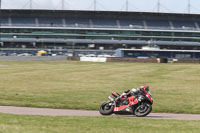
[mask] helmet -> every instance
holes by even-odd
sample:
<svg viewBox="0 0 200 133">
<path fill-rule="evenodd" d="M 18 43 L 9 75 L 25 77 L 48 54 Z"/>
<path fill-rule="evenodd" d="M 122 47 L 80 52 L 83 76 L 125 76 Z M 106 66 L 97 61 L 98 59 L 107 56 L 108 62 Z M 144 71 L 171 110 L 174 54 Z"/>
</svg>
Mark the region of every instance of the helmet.
<svg viewBox="0 0 200 133">
<path fill-rule="evenodd" d="M 145 84 L 146 85 L 142 85 L 140 88 L 140 90 L 145 91 L 149 91 L 149 86 Z"/>
<path fill-rule="evenodd" d="M 137 89 L 133 88 L 132 87 L 132 92 L 135 93 L 137 92 Z"/>
</svg>

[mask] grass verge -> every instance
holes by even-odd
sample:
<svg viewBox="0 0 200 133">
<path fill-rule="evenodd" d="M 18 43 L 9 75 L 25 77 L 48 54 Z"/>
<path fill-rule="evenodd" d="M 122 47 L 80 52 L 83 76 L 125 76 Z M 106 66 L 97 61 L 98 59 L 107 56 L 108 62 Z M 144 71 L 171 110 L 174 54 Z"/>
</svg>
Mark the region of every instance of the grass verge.
<svg viewBox="0 0 200 133">
<path fill-rule="evenodd" d="M 0 114 L 0 132 L 5 133 L 36 133 L 34 132 L 41 133 L 99 133 L 103 132 L 116 133 L 131 133 L 135 132 L 140 133 L 147 133 L 145 132 L 152 133 L 188 133 L 188 132 L 193 133 L 199 133 L 200 129 L 199 127 L 200 121 L 187 121 L 165 120 L 158 120 L 146 119 L 136 118 L 114 117 L 58 117 L 36 116 L 20 116 L 14 115 Z"/>
<path fill-rule="evenodd" d="M 200 68 L 198 64 L 163 64 L 141 63 L 97 63 L 81 62 L 59 61 L 0 61 L 0 105 L 24 106 L 35 107 L 61 108 L 86 109 L 98 110 L 101 103 L 105 101 L 112 91 L 116 91 L 122 93 L 124 90 L 138 87 L 142 84 L 145 83 L 149 85 L 154 99 L 153 112 L 162 112 L 185 113 L 200 113 Z"/>
</svg>

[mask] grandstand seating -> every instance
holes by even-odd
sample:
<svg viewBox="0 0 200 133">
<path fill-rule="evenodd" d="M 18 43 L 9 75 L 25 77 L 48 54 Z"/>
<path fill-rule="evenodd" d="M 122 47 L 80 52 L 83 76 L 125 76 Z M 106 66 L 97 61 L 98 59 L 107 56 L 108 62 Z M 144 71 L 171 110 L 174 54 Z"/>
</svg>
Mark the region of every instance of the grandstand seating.
<svg viewBox="0 0 200 133">
<path fill-rule="evenodd" d="M 191 19 L 189 20 L 184 20 L 182 16 L 169 18 L 168 15 L 157 16 L 151 17 L 153 18 L 148 17 L 148 14 L 141 14 L 145 17 L 140 17 L 141 15 L 136 16 L 138 15 L 131 16 L 131 14 L 128 14 L 128 17 L 124 15 L 125 16 L 121 15 L 118 17 L 116 17 L 116 14 L 108 16 L 103 17 L 97 13 L 97 15 L 95 14 L 89 14 L 85 13 L 81 14 L 81 12 L 74 15 L 74 14 L 61 15 L 53 14 L 48 13 L 47 15 L 46 11 L 43 15 L 37 14 L 38 15 L 32 14 L 34 15 L 26 14 L 21 16 L 17 15 L 16 16 L 14 12 L 10 17 L 9 15 L 5 15 L 1 16 L 1 26 L 14 26 L 31 27 L 29 26 L 36 27 L 70 27 L 91 28 L 105 28 L 138 29 L 153 29 L 174 30 L 196 30 L 198 29 L 200 24 L 200 20 Z M 181 19 L 178 18 L 180 17 Z"/>
<path fill-rule="evenodd" d="M 123 28 L 134 28 L 138 29 L 139 28 L 140 29 L 144 27 L 144 25 L 142 21 L 143 20 L 131 19 L 121 19 L 120 21 L 119 19 L 120 27 Z"/>
<path fill-rule="evenodd" d="M 93 26 L 96 28 L 117 28 L 117 23 L 115 19 L 100 19 L 99 18 L 91 20 L 93 21 Z"/>
<path fill-rule="evenodd" d="M 89 19 L 83 18 L 72 18 L 66 17 L 68 18 L 63 18 L 65 21 L 65 25 L 63 22 L 63 26 L 64 25 L 67 27 L 82 27 L 89 28 L 90 26 Z"/>
<path fill-rule="evenodd" d="M 11 22 L 9 22 L 9 18 L 8 17 L 4 17 L 2 18 L 1 19 L 1 26 L 14 26 L 31 27 L 29 26 L 36 27 L 36 26 L 43 27 L 75 27 L 90 28 L 94 27 L 95 28 L 116 28 L 135 29 L 166 29 L 171 30 L 169 29 L 186 30 L 197 30 L 198 27 L 195 24 L 195 21 L 183 21 L 175 20 L 171 21 L 173 27 L 171 27 L 169 21 L 151 20 L 124 19 L 119 20 L 115 19 L 102 19 L 76 18 L 78 19 L 70 18 L 52 18 L 48 17 L 38 18 L 38 24 L 37 26 L 36 21 L 37 18 L 31 17 L 14 17 L 10 18 Z M 200 22 L 196 22 L 199 26 Z"/>
<path fill-rule="evenodd" d="M 11 20 L 12 23 L 10 24 L 13 26 L 36 26 L 35 23 L 35 18 L 31 17 L 12 17 Z"/>
<path fill-rule="evenodd" d="M 188 20 L 181 21 L 175 20 L 173 21 L 172 22 L 174 27 L 177 28 L 185 30 L 186 29 L 194 29 L 198 27 L 195 27 L 195 22 L 193 21 L 186 21 Z"/>
<path fill-rule="evenodd" d="M 146 20 L 147 25 L 149 28 L 153 28 L 164 29 L 164 28 L 169 29 L 171 28 L 169 21 L 167 20 L 163 21 L 165 20 Z"/>
<path fill-rule="evenodd" d="M 0 25 L 3 26 L 8 26 L 9 25 L 8 18 L 9 17 L 1 17 L 0 21 Z"/>
<path fill-rule="evenodd" d="M 38 19 L 38 26 L 45 27 L 63 27 L 63 25 L 62 18 L 56 18 L 58 17 L 53 18 L 47 17 L 41 17 L 39 18 Z"/>
</svg>

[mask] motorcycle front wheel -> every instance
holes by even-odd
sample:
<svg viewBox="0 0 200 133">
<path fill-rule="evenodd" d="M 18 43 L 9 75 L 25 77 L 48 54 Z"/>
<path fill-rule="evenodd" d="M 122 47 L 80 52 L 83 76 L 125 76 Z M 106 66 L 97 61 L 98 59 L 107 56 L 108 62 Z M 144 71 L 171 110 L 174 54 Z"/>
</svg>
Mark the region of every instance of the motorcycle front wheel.
<svg viewBox="0 0 200 133">
<path fill-rule="evenodd" d="M 109 104 L 113 104 L 110 102 L 106 102 L 101 105 L 99 110 L 100 114 L 105 115 L 109 115 L 113 114 L 113 113 L 114 106 Z"/>
<path fill-rule="evenodd" d="M 152 110 L 152 106 L 149 102 L 145 102 L 136 107 L 135 112 L 134 110 L 134 114 L 138 117 L 144 117 L 149 114 Z"/>
</svg>

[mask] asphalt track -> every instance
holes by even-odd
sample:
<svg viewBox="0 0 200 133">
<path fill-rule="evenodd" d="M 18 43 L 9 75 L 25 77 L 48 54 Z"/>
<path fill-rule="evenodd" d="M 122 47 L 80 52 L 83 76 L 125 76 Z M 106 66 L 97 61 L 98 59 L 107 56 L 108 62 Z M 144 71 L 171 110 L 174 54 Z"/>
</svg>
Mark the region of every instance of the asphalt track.
<svg viewBox="0 0 200 133">
<path fill-rule="evenodd" d="M 77 110 L 61 109 L 57 109 L 39 108 L 19 107 L 7 106 L 0 106 L 0 113 L 12 114 L 21 115 L 32 115 L 49 116 L 101 116 L 98 111 L 79 110 Z M 160 119 L 177 120 L 200 120 L 200 114 L 181 114 L 163 113 L 150 113 L 149 115 L 144 118 L 153 119 Z M 112 117 L 118 116 L 127 117 L 136 118 L 135 116 L 131 115 L 112 115 Z"/>
</svg>

